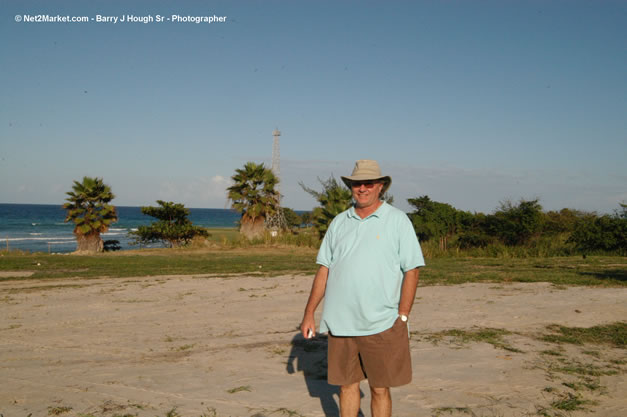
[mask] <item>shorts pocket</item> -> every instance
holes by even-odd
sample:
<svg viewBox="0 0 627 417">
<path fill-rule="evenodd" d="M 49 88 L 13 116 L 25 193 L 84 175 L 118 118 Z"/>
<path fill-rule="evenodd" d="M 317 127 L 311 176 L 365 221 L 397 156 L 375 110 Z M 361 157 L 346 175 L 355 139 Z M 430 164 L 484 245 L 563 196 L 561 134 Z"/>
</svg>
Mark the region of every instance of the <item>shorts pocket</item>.
<svg viewBox="0 0 627 417">
<path fill-rule="evenodd" d="M 372 336 L 377 342 L 384 343 L 388 343 L 393 342 L 398 339 L 398 335 L 404 332 L 407 332 L 406 327 L 406 323 L 404 322 L 398 317 L 390 328 Z"/>
</svg>

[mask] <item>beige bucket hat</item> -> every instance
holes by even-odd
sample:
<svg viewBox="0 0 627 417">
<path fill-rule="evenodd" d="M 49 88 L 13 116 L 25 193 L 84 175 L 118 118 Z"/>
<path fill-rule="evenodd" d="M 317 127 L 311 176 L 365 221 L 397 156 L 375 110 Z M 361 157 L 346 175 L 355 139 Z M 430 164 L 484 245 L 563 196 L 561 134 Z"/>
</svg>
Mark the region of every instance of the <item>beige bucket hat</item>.
<svg viewBox="0 0 627 417">
<path fill-rule="evenodd" d="M 341 178 L 346 185 L 350 188 L 353 181 L 381 180 L 384 184 L 381 192 L 381 196 L 387 191 L 390 186 L 392 181 L 390 176 L 382 176 L 378 163 L 374 160 L 358 160 L 356 163 L 351 176 L 346 177 L 341 175 Z"/>
</svg>

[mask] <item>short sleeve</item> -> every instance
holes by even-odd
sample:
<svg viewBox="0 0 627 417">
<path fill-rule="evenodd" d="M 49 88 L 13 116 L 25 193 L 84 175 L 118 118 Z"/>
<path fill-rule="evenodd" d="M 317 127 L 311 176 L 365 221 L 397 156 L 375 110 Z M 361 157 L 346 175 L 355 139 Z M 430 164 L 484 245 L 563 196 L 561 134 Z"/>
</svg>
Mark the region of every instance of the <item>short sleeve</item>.
<svg viewBox="0 0 627 417">
<path fill-rule="evenodd" d="M 324 237 L 317 256 L 316 263 L 323 266 L 330 268 L 333 258 L 332 244 L 333 236 L 333 230 L 332 232 L 333 221 L 327 230 L 327 232 Z"/>
<path fill-rule="evenodd" d="M 399 256 L 401 269 L 403 273 L 415 268 L 425 266 L 424 258 L 422 252 L 419 242 L 412 224 L 407 215 L 403 213 L 399 222 Z"/>
</svg>

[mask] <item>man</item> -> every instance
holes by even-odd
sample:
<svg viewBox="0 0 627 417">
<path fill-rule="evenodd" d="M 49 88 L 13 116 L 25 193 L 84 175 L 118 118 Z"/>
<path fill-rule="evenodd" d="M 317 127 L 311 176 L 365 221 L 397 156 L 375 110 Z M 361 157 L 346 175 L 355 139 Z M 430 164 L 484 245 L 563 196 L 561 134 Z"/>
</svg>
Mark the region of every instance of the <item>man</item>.
<svg viewBox="0 0 627 417">
<path fill-rule="evenodd" d="M 424 259 L 411 222 L 404 213 L 380 199 L 392 183 L 390 176 L 383 176 L 377 162 L 370 160 L 358 160 L 350 177 L 341 177 L 345 184 L 351 189 L 354 205 L 334 218 L 323 240 L 317 259 L 319 267 L 314 280 L 301 325 L 301 332 L 305 338 L 312 338 L 316 331 L 314 313 L 321 300 L 325 298 L 319 332 L 329 332 L 328 353 L 328 382 L 340 386 L 340 412 L 342 417 L 356 417 L 360 408 L 360 381 L 367 378 L 371 393 L 371 413 L 373 417 L 390 417 L 392 405 L 389 387 L 405 385 L 411 381 L 411 366 L 407 322 L 414 300 L 419 277 L 418 268 L 424 265 Z"/>
</svg>

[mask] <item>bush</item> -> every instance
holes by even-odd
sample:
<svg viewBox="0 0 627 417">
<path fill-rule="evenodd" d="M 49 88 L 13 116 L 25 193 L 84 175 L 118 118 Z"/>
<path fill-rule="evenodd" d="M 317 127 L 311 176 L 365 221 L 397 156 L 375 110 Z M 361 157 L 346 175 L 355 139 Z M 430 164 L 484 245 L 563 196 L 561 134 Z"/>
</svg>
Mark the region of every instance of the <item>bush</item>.
<svg viewBox="0 0 627 417">
<path fill-rule="evenodd" d="M 427 241 L 435 238 L 439 239 L 441 249 L 446 249 L 448 240 L 457 230 L 459 223 L 459 211 L 449 204 L 433 201 L 426 195 L 413 199 L 408 199 L 409 204 L 414 207 L 414 211 L 409 215 L 417 235 L 421 241 Z"/>
<path fill-rule="evenodd" d="M 573 232 L 568 241 L 574 244 L 577 249 L 584 255 L 602 252 L 617 252 L 622 255 L 627 255 L 627 219 L 620 212 L 612 216 L 606 215 L 599 217 L 594 214 L 590 214 L 580 219 L 576 224 Z"/>
<path fill-rule="evenodd" d="M 137 237 L 134 242 L 144 244 L 157 242 L 161 242 L 165 244 L 169 247 L 179 247 L 187 244 L 197 236 L 208 237 L 210 233 L 205 229 L 200 227 L 194 226 L 188 218 L 189 210 L 185 208 L 183 204 L 179 204 L 157 200 L 160 207 L 141 207 L 142 213 L 159 219 L 148 226 L 139 226 L 137 230 L 129 233 Z"/>
<path fill-rule="evenodd" d="M 295 211 L 290 208 L 282 208 L 284 217 L 286 221 L 288 228 L 296 228 L 300 227 L 303 222 L 303 220 Z"/>
<path fill-rule="evenodd" d="M 494 238 L 482 233 L 471 231 L 460 234 L 458 239 L 459 249 L 477 248 L 484 248 L 494 243 Z"/>
<path fill-rule="evenodd" d="M 537 199 L 528 201 L 522 199 L 518 205 L 514 205 L 509 201 L 502 203 L 500 208 L 495 212 L 491 226 L 491 232 L 507 245 L 519 245 L 528 243 L 532 237 L 539 235 L 542 229 L 543 221 L 543 217 L 542 208 Z"/>
</svg>

